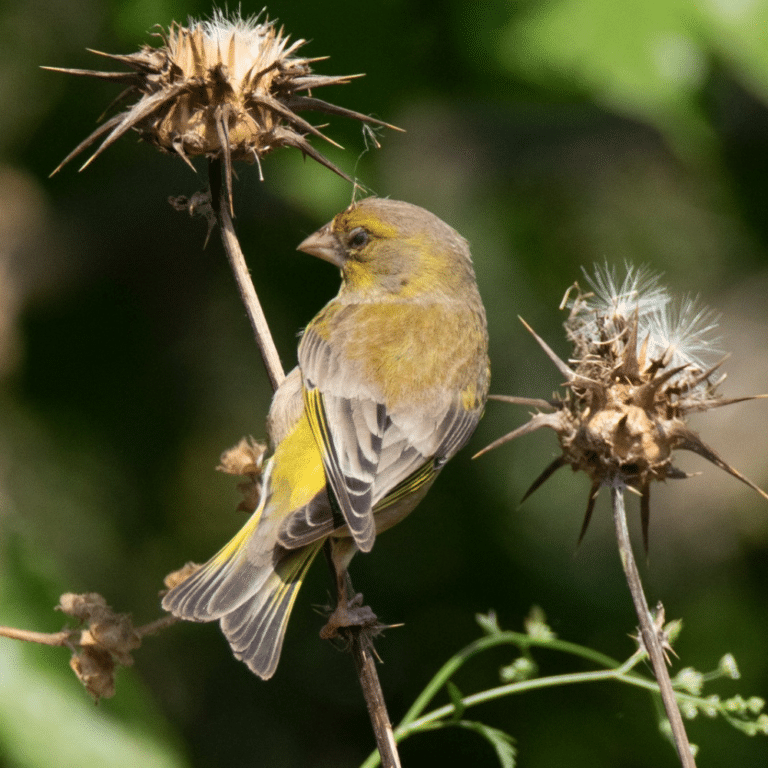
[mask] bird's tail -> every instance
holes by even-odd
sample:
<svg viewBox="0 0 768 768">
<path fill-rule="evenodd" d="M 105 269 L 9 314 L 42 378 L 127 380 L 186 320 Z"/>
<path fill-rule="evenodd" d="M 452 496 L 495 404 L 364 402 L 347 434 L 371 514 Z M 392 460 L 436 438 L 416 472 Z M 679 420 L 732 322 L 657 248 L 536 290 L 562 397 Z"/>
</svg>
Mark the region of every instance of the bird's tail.
<svg viewBox="0 0 768 768">
<path fill-rule="evenodd" d="M 312 562 L 324 543 L 319 541 L 297 550 L 286 550 L 281 547 L 276 548 L 276 566 L 255 594 L 236 608 L 222 617 L 220 621 L 221 628 L 232 648 L 235 657 L 243 661 L 256 675 L 266 680 L 274 674 L 279 660 L 286 628 L 298 591 Z"/>
<path fill-rule="evenodd" d="M 257 538 L 252 535 L 259 522 L 260 509 L 239 534 L 214 557 L 184 581 L 166 594 L 162 603 L 164 609 L 186 620 L 209 621 L 218 619 L 236 657 L 245 662 L 254 673 L 264 679 L 270 678 L 276 669 L 288 620 L 299 589 L 314 558 L 322 546 L 323 539 L 292 551 L 273 544 L 263 553 L 256 551 Z"/>
<path fill-rule="evenodd" d="M 164 609 L 183 619 L 193 621 L 219 621 L 236 657 L 244 661 L 256 674 L 265 679 L 273 675 L 278 662 L 286 627 L 296 596 L 310 565 L 323 543 L 323 539 L 289 551 L 275 542 L 272 518 L 274 511 L 269 508 L 269 493 L 265 493 L 258 508 L 239 533 L 211 559 L 165 595 L 162 602 Z M 265 473 L 264 484 L 268 487 L 272 466 L 271 461 Z"/>
</svg>

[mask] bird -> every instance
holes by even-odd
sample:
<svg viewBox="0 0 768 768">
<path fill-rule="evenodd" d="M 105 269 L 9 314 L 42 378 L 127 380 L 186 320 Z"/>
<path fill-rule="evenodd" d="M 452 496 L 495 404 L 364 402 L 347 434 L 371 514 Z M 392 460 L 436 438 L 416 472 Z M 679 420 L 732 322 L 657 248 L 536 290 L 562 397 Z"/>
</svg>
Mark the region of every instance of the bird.
<svg viewBox="0 0 768 768">
<path fill-rule="evenodd" d="M 298 349 L 298 364 L 276 389 L 266 422 L 272 456 L 265 464 L 261 500 L 249 521 L 214 557 L 163 596 L 163 608 L 184 620 L 218 621 L 235 655 L 260 677 L 268 680 L 276 670 L 290 613 L 309 566 L 327 541 L 336 576 L 339 600 L 320 636 L 333 638 L 338 628 L 364 624 L 372 614 L 347 594 L 347 568 L 356 551 L 370 552 L 378 535 L 402 520 L 421 501 L 448 460 L 468 441 L 482 416 L 490 381 L 487 324 L 467 241 L 440 218 L 419 206 L 386 198 L 368 197 L 352 204 L 300 244 L 297 249 L 331 263 L 341 271 L 341 290 L 303 330 Z"/>
</svg>

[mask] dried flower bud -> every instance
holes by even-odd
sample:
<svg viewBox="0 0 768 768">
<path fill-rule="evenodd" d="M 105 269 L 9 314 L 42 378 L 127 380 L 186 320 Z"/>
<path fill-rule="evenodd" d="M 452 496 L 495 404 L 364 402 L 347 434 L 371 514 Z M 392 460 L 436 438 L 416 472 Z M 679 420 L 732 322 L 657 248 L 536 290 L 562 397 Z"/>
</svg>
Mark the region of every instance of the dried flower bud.
<svg viewBox="0 0 768 768">
<path fill-rule="evenodd" d="M 109 698 L 115 695 L 115 681 L 114 677 L 116 665 L 110 653 L 97 647 L 83 647 L 70 658 L 70 666 L 92 697 L 97 701 L 101 698 Z"/>
<path fill-rule="evenodd" d="M 130 615 L 115 613 L 99 593 L 76 594 L 66 593 L 61 596 L 57 609 L 83 622 L 87 622 L 88 626 L 80 631 L 79 637 L 71 636 L 70 641 L 73 651 L 70 666 L 92 696 L 97 700 L 102 697 L 111 697 L 115 691 L 114 678 L 118 665 L 129 666 L 134 662 L 131 653 L 141 646 L 141 638 L 134 628 Z"/>
<path fill-rule="evenodd" d="M 96 614 L 108 609 L 106 601 L 99 593 L 86 593 L 82 594 L 70 593 L 65 593 L 60 596 L 59 604 L 54 609 L 59 610 L 68 615 L 83 621 L 89 620 L 92 615 Z"/>
<path fill-rule="evenodd" d="M 217 469 L 228 474 L 253 477 L 261 475 L 264 456 L 266 449 L 266 444 L 257 441 L 252 437 L 243 437 L 237 445 L 224 451 L 221 456 L 220 463 Z"/>
<path fill-rule="evenodd" d="M 675 305 L 655 275 L 628 266 L 625 279 L 619 283 L 615 272 L 606 267 L 596 269 L 594 277 L 585 274 L 593 292 L 584 292 L 576 285 L 576 298 L 570 301 L 570 315 L 564 326 L 574 349 L 568 365 L 529 327 L 525 325 L 565 378 L 566 395 L 549 400 L 501 396 L 491 398 L 535 407 L 550 413 L 536 412 L 526 424 L 487 447 L 484 451 L 546 426 L 556 431 L 562 452 L 531 485 L 524 498 L 541 486 L 555 471 L 564 466 L 587 473 L 593 481 L 579 541 L 585 535 L 600 487 L 620 484 L 640 493 L 644 545 L 648 545 L 650 483 L 655 480 L 680 479 L 689 476 L 672 465 L 673 451 L 681 449 L 695 452 L 768 498 L 767 494 L 723 460 L 685 423 L 688 414 L 754 398 L 723 399 L 718 393 L 716 374 L 723 360 L 708 366 L 703 357 L 715 351 L 716 317 L 707 310 L 700 309 L 690 297 Z"/>
<path fill-rule="evenodd" d="M 295 55 L 305 43 L 304 39 L 289 43 L 289 38 L 269 20 L 260 21 L 260 14 L 243 19 L 238 12 L 230 18 L 217 9 L 210 20 L 198 22 L 190 19 L 186 27 L 174 22 L 169 29 L 156 32 L 163 44 L 156 48 L 145 45 L 136 53 L 120 55 L 92 51 L 132 69 L 128 72 L 107 72 L 49 67 L 45 69 L 121 83 L 128 86 L 120 98 L 139 97 L 134 104 L 99 127 L 65 158 L 54 173 L 73 157 L 104 136 L 98 150 L 84 163 L 84 168 L 127 131 L 134 128 L 144 140 L 169 153 L 176 154 L 191 166 L 190 157 L 201 156 L 223 159 L 227 172 L 227 183 L 231 188 L 231 161 L 259 162 L 264 155 L 281 147 L 294 147 L 349 181 L 349 177 L 311 145 L 306 137 L 311 134 L 339 146 L 296 112 L 316 111 L 389 127 L 384 122 L 304 94 L 317 87 L 346 83 L 360 75 L 328 76 L 313 74 L 310 64 L 318 60 Z"/>
<path fill-rule="evenodd" d="M 173 588 L 187 579 L 202 566 L 193 562 L 188 562 L 181 568 L 168 574 L 164 579 L 164 585 L 169 590 Z"/>
<path fill-rule="evenodd" d="M 252 437 L 243 438 L 237 445 L 223 452 L 217 470 L 230 474 L 244 476 L 249 479 L 237 485 L 237 489 L 243 494 L 243 499 L 238 506 L 238 510 L 252 513 L 257 508 L 261 498 L 262 484 L 261 480 L 264 456 L 267 449 L 266 444 L 255 441 Z"/>
<path fill-rule="evenodd" d="M 128 614 L 115 614 L 110 610 L 109 614 L 102 617 L 98 620 L 91 620 L 89 629 L 83 631 L 80 642 L 82 646 L 93 646 L 98 647 L 112 654 L 121 665 L 128 666 L 134 664 L 130 653 L 141 646 L 141 640 L 134 630 L 131 618 Z"/>
</svg>

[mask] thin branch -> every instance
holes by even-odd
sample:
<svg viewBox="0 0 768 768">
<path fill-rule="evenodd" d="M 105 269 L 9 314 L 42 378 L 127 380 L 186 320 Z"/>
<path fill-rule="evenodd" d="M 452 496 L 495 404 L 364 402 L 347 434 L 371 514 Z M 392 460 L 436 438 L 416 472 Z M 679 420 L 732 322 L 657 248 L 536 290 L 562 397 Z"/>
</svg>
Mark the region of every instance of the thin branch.
<svg viewBox="0 0 768 768">
<path fill-rule="evenodd" d="M 460 702 L 467 708 L 508 696 L 549 687 L 556 687 L 562 685 L 615 680 L 627 683 L 653 691 L 659 690 L 652 682 L 635 676 L 625 675 L 614 669 L 606 669 L 586 672 L 560 674 L 518 682 L 511 683 L 463 697 Z M 454 704 L 447 704 L 432 711 L 420 718 L 397 727 L 397 740 L 400 741 L 412 733 L 437 720 L 455 714 Z"/>
<path fill-rule="evenodd" d="M 321 631 L 320 636 L 327 639 L 338 637 L 343 641 L 347 650 L 352 654 L 356 670 L 368 711 L 377 746 L 377 754 L 384 768 L 400 768 L 400 761 L 392 728 L 374 660 L 375 652 L 372 639 L 384 629 L 369 607 L 358 605 L 358 599 L 362 602 L 362 595 L 356 595 L 351 602 L 348 597 L 355 594 L 348 570 L 338 570 L 333 556 L 331 543 L 329 538 L 325 543 L 324 550 L 326 561 L 337 588 L 337 609 L 330 615 L 328 624 Z M 352 623 L 336 624 L 334 618 L 341 605 L 350 607 L 354 604 L 354 611 L 362 620 L 360 624 Z"/>
<path fill-rule="evenodd" d="M 624 672 L 630 669 L 616 660 L 598 651 L 566 641 L 555 638 L 543 638 L 512 631 L 502 631 L 479 639 L 465 647 L 444 663 L 409 709 L 396 729 L 400 741 L 400 734 L 419 718 L 426 707 L 452 677 L 466 662 L 489 649 L 504 645 L 515 645 L 523 652 L 533 647 L 543 647 L 573 655 L 607 668 Z"/>
<path fill-rule="evenodd" d="M 58 632 L 50 633 L 19 629 L 12 627 L 0 626 L 0 636 L 18 640 L 56 647 L 66 646 L 78 642 L 78 637 L 82 631 L 82 627 L 67 628 Z M 167 615 L 143 626 L 132 628 L 136 635 L 142 638 L 149 635 L 153 635 L 180 621 L 176 616 Z"/>
<path fill-rule="evenodd" d="M 11 627 L 0 626 L 0 637 L 5 637 L 18 640 L 56 647 L 66 646 L 70 641 L 73 635 L 73 630 L 67 629 L 54 633 L 46 633 L 19 629 Z"/>
<path fill-rule="evenodd" d="M 378 750 L 383 768 L 401 768 L 401 765 L 394 735 L 372 653 L 370 643 L 365 640 L 366 636 L 365 631 L 360 628 L 349 628 L 349 633 L 352 639 L 351 650 L 376 739 Z"/>
<path fill-rule="evenodd" d="M 216 212 L 219 222 L 222 241 L 239 290 L 240 295 L 246 310 L 273 389 L 276 389 L 285 377 L 281 362 L 255 289 L 236 235 L 229 209 L 230 203 L 227 193 L 222 194 L 221 175 L 221 162 L 213 159 L 209 165 L 209 169 L 213 208 Z"/>
<path fill-rule="evenodd" d="M 659 629 L 655 624 L 648 607 L 632 548 L 627 525 L 623 485 L 616 484 L 611 487 L 611 493 L 614 521 L 621 560 L 640 625 L 642 640 L 651 661 L 666 713 L 670 723 L 673 737 L 680 761 L 683 768 L 696 768 L 695 762 L 672 686 L 663 649 L 659 637 Z"/>
<path fill-rule="evenodd" d="M 149 635 L 154 635 L 167 628 L 181 621 L 181 619 L 176 616 L 169 614 L 158 619 L 148 624 L 135 628 L 136 634 L 140 637 L 145 637 Z"/>
</svg>

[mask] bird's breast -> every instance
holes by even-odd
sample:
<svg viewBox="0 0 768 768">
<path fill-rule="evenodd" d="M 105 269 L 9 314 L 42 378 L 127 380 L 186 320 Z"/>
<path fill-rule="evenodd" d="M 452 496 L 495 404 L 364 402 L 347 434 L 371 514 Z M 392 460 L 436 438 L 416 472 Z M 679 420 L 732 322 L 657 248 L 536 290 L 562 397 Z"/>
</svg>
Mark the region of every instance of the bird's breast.
<svg viewBox="0 0 768 768">
<path fill-rule="evenodd" d="M 467 392 L 466 398 L 474 400 L 486 366 L 486 333 L 484 319 L 465 304 L 441 303 L 392 303 L 349 305 L 337 313 L 328 328 L 330 348 L 338 350 L 337 361 L 349 377 L 359 376 L 363 385 L 373 393 L 378 392 L 388 408 L 396 410 L 402 405 L 413 404 L 415 400 L 430 400 L 440 393 L 448 391 L 459 393 Z"/>
</svg>

